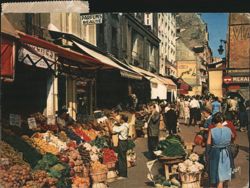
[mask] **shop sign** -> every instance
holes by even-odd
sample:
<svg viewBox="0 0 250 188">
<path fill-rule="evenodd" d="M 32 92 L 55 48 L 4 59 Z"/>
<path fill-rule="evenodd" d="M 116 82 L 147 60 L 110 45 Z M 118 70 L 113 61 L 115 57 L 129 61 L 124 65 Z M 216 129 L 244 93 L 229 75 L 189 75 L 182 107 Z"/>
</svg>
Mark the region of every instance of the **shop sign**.
<svg viewBox="0 0 250 188">
<path fill-rule="evenodd" d="M 97 24 L 101 24 L 103 19 L 103 15 L 101 14 L 82 14 L 81 16 L 81 20 L 82 24 L 86 25 Z"/>
<path fill-rule="evenodd" d="M 233 77 L 232 80 L 233 83 L 249 83 L 250 81 L 250 77 L 248 76 L 243 76 L 239 77 Z"/>
<path fill-rule="evenodd" d="M 29 44 L 27 45 L 30 47 L 39 54 L 47 59 L 51 61 L 55 61 L 56 60 L 56 56 L 55 52 L 52 51 L 48 49 L 43 48 Z"/>
<path fill-rule="evenodd" d="M 21 127 L 21 116 L 17 114 L 10 114 L 9 117 L 10 125 L 13 126 Z"/>
<path fill-rule="evenodd" d="M 224 83 L 227 84 L 231 83 L 232 81 L 232 77 L 230 76 L 225 76 L 223 79 Z"/>
<path fill-rule="evenodd" d="M 27 120 L 29 128 L 32 129 L 37 128 L 37 126 L 36 121 L 34 117 L 30 118 L 27 119 Z"/>
<path fill-rule="evenodd" d="M 56 123 L 56 119 L 54 115 L 48 115 L 47 118 L 47 124 L 50 125 L 55 125 Z"/>
<path fill-rule="evenodd" d="M 29 56 L 35 65 L 37 67 L 44 68 L 46 69 L 50 67 L 53 68 L 53 62 L 56 62 L 57 60 L 56 54 L 53 51 L 39 47 L 31 45 L 27 45 L 31 48 L 32 48 L 33 52 L 28 50 L 25 48 L 21 48 L 18 58 L 19 58 L 19 62 L 20 61 L 24 60 L 23 61 L 25 64 L 32 65 L 32 63 L 28 58 L 24 58 L 28 56 Z"/>
</svg>

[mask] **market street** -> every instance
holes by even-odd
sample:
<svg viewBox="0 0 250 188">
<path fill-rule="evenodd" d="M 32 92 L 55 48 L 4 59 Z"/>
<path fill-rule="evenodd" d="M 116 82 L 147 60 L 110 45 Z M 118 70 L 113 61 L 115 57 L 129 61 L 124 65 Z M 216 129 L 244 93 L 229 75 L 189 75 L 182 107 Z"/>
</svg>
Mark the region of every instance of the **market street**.
<svg viewBox="0 0 250 188">
<path fill-rule="evenodd" d="M 137 138 L 135 142 L 136 146 L 135 151 L 136 149 L 137 159 L 136 166 L 129 169 L 128 172 L 128 179 L 116 181 L 109 184 L 111 188 L 145 188 L 151 185 L 146 183 L 150 181 L 147 178 L 148 170 L 146 166 L 147 159 L 144 154 L 147 152 L 147 138 Z M 247 188 L 248 179 L 249 175 L 249 159 L 248 161 L 249 156 L 248 151 L 249 149 L 247 137 L 247 132 L 237 132 L 237 136 L 236 143 L 240 145 L 240 150 L 238 155 L 235 160 L 236 174 L 236 178 L 231 181 L 228 187 L 235 188 L 233 187 L 243 188 Z M 181 124 L 181 132 L 180 134 L 186 142 L 192 142 L 194 138 L 195 134 L 199 130 L 197 126 L 195 127 L 187 127 Z M 194 147 L 194 151 L 198 153 L 204 151 L 199 146 Z"/>
</svg>

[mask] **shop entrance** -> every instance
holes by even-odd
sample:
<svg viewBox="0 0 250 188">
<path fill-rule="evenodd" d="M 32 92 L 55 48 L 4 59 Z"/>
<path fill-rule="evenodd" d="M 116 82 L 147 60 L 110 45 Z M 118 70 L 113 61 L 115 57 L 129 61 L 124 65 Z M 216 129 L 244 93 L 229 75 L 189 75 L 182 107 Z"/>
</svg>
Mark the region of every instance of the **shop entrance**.
<svg viewBox="0 0 250 188">
<path fill-rule="evenodd" d="M 17 61 L 15 69 L 16 69 L 14 82 L 8 83 L 2 83 L 2 94 L 3 116 L 8 118 L 9 113 L 19 114 L 23 116 L 27 116 L 33 113 L 39 112 L 43 113 L 46 108 L 47 90 L 47 78 L 49 74 L 46 70 L 39 68 L 35 68 L 31 66 L 23 64 Z"/>
</svg>

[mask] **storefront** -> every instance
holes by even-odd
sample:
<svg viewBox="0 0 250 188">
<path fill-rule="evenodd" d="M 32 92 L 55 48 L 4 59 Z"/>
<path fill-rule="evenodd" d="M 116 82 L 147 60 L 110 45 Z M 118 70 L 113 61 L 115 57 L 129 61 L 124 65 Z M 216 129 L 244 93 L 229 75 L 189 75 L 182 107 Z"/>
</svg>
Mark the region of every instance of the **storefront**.
<svg viewBox="0 0 250 188">
<path fill-rule="evenodd" d="M 16 71 L 14 81 L 11 83 L 4 83 L 3 88 L 3 110 L 7 117 L 9 113 L 19 114 L 25 117 L 32 113 L 39 112 L 47 116 L 54 116 L 57 110 L 65 106 L 69 109 L 70 114 L 75 120 L 77 115 L 78 106 L 81 112 L 90 113 L 93 103 L 93 93 L 94 95 L 93 85 L 95 81 L 95 73 L 87 70 L 91 69 L 95 69 L 95 66 L 100 66 L 107 68 L 110 68 L 99 61 L 89 56 L 85 55 L 62 48 L 54 44 L 38 38 L 28 35 L 24 33 L 18 32 L 19 37 L 17 53 L 18 58 L 15 64 Z M 85 104 L 84 108 L 79 104 Z M 81 99 L 89 102 L 84 103 Z M 84 81 L 82 86 L 80 81 Z"/>
<path fill-rule="evenodd" d="M 223 82 L 224 80 L 224 86 L 225 84 L 226 88 L 225 94 L 232 93 L 232 92 L 240 94 L 245 100 L 246 100 L 250 99 L 249 96 L 249 90 L 250 76 L 232 76 L 226 75 L 228 76 L 224 76 Z"/>
<path fill-rule="evenodd" d="M 132 70 L 126 65 L 115 58 L 111 55 L 101 50 L 97 47 L 83 40 L 72 34 L 55 31 L 50 31 L 51 36 L 55 39 L 59 39 L 62 38 L 72 44 L 71 49 L 90 56 L 100 61 L 105 65 L 109 66 L 109 68 L 101 67 L 97 67 L 95 73 L 96 77 L 96 81 L 94 85 L 93 91 L 95 91 L 95 107 L 102 108 L 111 108 L 121 103 L 126 104 L 129 95 L 131 90 L 130 89 L 131 83 L 142 80 L 142 76 Z"/>
<path fill-rule="evenodd" d="M 130 67 L 135 71 L 143 75 L 150 83 L 151 95 L 151 100 L 159 98 L 161 100 L 166 100 L 170 102 L 176 100 L 177 94 L 177 87 L 175 83 L 171 80 L 167 78 L 162 77 L 145 70 L 141 69 L 143 68 L 136 67 L 131 65 Z"/>
</svg>

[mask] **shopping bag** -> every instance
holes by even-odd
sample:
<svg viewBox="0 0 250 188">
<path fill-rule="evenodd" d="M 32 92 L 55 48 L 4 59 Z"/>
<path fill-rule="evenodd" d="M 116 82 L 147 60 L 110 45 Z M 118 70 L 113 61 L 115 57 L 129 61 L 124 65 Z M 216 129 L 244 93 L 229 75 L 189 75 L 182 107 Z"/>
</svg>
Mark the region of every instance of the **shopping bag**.
<svg viewBox="0 0 250 188">
<path fill-rule="evenodd" d="M 239 150 L 239 145 L 234 143 L 231 143 L 230 145 L 230 149 L 232 153 L 233 158 L 236 158 L 237 154 L 238 156 Z"/>
</svg>

